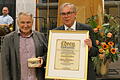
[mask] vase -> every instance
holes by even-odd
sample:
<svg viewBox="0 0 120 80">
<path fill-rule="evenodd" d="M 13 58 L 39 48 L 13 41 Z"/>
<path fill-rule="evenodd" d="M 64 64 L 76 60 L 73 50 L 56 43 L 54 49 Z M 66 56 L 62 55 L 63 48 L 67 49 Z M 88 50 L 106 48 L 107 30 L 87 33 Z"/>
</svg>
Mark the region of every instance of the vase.
<svg viewBox="0 0 120 80">
<path fill-rule="evenodd" d="M 100 73 L 100 69 L 101 69 L 100 63 L 97 63 L 96 68 L 95 66 L 96 70 L 96 73 L 99 77 Z"/>
<path fill-rule="evenodd" d="M 104 64 L 104 62 L 101 63 L 100 70 L 100 75 L 102 76 L 106 76 L 108 74 L 108 70 L 109 62 L 107 60 Z"/>
</svg>

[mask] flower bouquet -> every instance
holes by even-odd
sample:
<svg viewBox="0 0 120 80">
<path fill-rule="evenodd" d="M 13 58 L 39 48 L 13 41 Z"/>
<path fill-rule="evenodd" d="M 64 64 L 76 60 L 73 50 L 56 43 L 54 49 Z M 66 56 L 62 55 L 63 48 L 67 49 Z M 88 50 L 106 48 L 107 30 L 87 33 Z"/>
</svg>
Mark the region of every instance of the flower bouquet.
<svg viewBox="0 0 120 80">
<path fill-rule="evenodd" d="M 107 68 L 108 67 L 108 63 L 113 62 L 118 60 L 120 52 L 119 51 L 117 47 L 118 47 L 118 37 L 119 29 L 119 25 L 114 17 L 110 16 L 112 15 L 105 14 L 104 17 L 104 23 L 102 25 L 98 25 L 97 22 L 97 16 L 93 16 L 90 18 L 89 18 L 87 23 L 92 26 L 93 30 L 95 34 L 93 35 L 95 35 L 96 43 L 98 47 L 99 51 L 99 55 L 95 57 L 93 57 L 93 60 L 94 64 L 97 74 L 98 74 L 104 75 L 107 73 L 107 70 L 104 70 L 100 67 L 104 66 L 104 69 Z M 102 74 L 101 73 L 101 71 L 104 71 L 104 73 Z"/>
</svg>

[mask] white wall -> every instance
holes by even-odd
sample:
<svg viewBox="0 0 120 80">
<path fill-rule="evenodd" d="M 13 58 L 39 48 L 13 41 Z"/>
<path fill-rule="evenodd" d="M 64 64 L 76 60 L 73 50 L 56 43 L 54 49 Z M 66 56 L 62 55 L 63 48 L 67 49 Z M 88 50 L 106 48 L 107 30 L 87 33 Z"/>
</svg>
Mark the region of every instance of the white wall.
<svg viewBox="0 0 120 80">
<path fill-rule="evenodd" d="M 36 0 L 16 0 L 16 18 L 18 16 L 19 12 L 28 12 L 32 13 L 35 18 L 36 15 Z M 34 18 L 34 22 L 33 29 L 35 29 L 35 20 Z M 16 25 L 17 27 L 17 24 Z"/>
</svg>

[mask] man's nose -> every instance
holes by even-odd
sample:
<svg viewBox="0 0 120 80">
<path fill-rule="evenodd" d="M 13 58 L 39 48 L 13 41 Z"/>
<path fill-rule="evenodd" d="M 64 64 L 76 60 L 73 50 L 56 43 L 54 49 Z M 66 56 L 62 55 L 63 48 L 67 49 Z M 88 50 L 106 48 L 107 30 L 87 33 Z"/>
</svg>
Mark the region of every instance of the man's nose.
<svg viewBox="0 0 120 80">
<path fill-rule="evenodd" d="M 28 23 L 24 23 L 24 26 L 27 27 L 28 25 Z"/>
<path fill-rule="evenodd" d="M 67 14 L 65 15 L 64 16 L 64 17 L 68 17 L 68 14 Z"/>
</svg>

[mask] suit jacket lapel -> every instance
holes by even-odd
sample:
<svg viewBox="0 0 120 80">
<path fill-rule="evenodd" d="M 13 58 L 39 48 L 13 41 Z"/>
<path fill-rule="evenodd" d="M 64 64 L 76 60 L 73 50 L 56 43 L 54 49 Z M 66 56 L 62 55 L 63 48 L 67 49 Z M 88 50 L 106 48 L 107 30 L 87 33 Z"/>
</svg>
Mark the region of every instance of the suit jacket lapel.
<svg viewBox="0 0 120 80">
<path fill-rule="evenodd" d="M 65 30 L 65 29 L 64 25 L 60 27 L 60 30 Z"/>
<path fill-rule="evenodd" d="M 79 24 L 81 23 L 76 22 L 76 30 L 82 30 L 83 28 L 84 27 Z"/>
<path fill-rule="evenodd" d="M 13 37 L 14 39 L 15 50 L 18 54 L 19 52 L 19 37 L 17 32 L 16 31 Z"/>
<path fill-rule="evenodd" d="M 13 51 L 15 48 L 15 52 L 18 64 L 18 68 L 20 68 L 20 58 L 19 49 L 19 45 L 20 37 L 18 35 L 17 31 L 16 31 L 13 36 L 14 40 L 14 45 L 16 45 L 12 47 L 14 48 Z"/>
<path fill-rule="evenodd" d="M 38 50 L 39 46 L 38 44 L 40 44 L 37 36 L 36 37 L 37 33 L 34 32 L 33 34 L 33 38 L 35 46 L 35 56 L 37 57 L 39 54 L 39 48 Z"/>
</svg>

